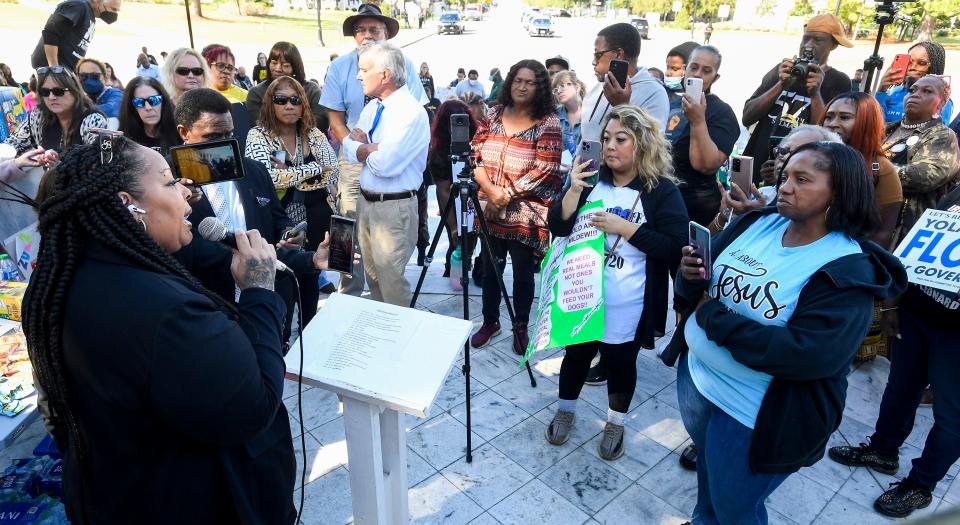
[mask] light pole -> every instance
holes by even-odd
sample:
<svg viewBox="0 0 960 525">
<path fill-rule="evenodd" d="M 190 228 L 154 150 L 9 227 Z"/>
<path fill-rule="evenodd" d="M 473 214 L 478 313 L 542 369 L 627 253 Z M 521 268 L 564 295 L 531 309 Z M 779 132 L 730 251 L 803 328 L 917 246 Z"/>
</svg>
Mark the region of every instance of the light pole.
<svg viewBox="0 0 960 525">
<path fill-rule="evenodd" d="M 316 0 L 317 17 L 318 29 L 318 38 L 321 47 L 325 46 L 323 39 L 322 33 L 321 10 L 322 0 Z"/>
<path fill-rule="evenodd" d="M 694 0 L 694 6 L 693 11 L 691 15 L 691 40 L 695 40 L 694 34 L 695 30 L 696 15 L 698 8 L 699 0 Z"/>
</svg>

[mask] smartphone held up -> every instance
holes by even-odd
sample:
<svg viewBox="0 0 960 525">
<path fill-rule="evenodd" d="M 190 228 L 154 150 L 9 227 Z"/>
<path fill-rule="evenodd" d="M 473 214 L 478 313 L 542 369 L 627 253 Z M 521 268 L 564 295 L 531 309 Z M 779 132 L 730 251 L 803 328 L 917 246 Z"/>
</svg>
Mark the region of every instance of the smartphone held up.
<svg viewBox="0 0 960 525">
<path fill-rule="evenodd" d="M 707 280 L 711 280 L 712 262 L 711 246 L 710 242 L 711 236 L 709 230 L 703 226 L 693 221 L 689 221 L 689 245 L 694 248 L 693 254 L 703 260 L 704 271 L 703 278 Z"/>
</svg>

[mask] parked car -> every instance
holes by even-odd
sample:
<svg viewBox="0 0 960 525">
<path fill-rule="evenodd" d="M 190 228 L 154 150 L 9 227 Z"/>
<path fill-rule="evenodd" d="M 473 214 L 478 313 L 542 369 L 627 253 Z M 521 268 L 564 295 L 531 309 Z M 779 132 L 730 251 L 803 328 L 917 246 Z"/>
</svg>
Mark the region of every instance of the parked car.
<svg viewBox="0 0 960 525">
<path fill-rule="evenodd" d="M 530 36 L 553 36 L 554 32 L 550 18 L 540 17 L 532 18 L 532 21 L 529 26 L 528 32 Z"/>
<path fill-rule="evenodd" d="M 467 4 L 464 9 L 464 20 L 475 20 L 477 21 L 482 20 L 482 12 L 481 7 L 477 4 Z"/>
<path fill-rule="evenodd" d="M 437 28 L 437 34 L 442 34 L 446 33 L 453 34 L 463 34 L 465 27 L 463 21 L 458 13 L 454 12 L 449 12 L 441 14 Z"/>
<path fill-rule="evenodd" d="M 528 30 L 531 22 L 534 17 L 542 16 L 538 8 L 533 8 L 523 12 L 521 16 L 521 23 L 524 30 Z"/>
<path fill-rule="evenodd" d="M 635 27 L 638 31 L 642 39 L 649 39 L 649 24 L 647 20 L 643 18 L 635 17 L 630 19 L 629 23 Z"/>
</svg>

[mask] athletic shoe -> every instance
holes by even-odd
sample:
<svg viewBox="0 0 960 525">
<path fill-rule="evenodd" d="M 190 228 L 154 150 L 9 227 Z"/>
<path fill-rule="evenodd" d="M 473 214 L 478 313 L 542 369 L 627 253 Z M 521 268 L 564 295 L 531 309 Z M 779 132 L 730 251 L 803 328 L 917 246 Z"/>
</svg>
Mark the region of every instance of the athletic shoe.
<svg viewBox="0 0 960 525">
<path fill-rule="evenodd" d="M 489 343 L 491 339 L 501 333 L 501 327 L 499 321 L 491 324 L 485 323 L 479 329 L 471 338 L 471 346 L 474 348 L 481 348 Z"/>
<path fill-rule="evenodd" d="M 680 456 L 679 461 L 680 466 L 686 470 L 691 471 L 696 471 L 697 467 L 698 448 L 692 444 L 685 448 Z"/>
<path fill-rule="evenodd" d="M 884 515 L 892 517 L 901 518 L 908 516 L 915 510 L 924 508 L 930 505 L 932 498 L 931 492 L 920 486 L 908 476 L 903 481 L 891 483 L 891 488 L 878 497 L 874 504 L 875 510 Z"/>
<path fill-rule="evenodd" d="M 623 442 L 624 434 L 624 427 L 607 421 L 603 431 L 603 437 L 598 447 L 599 454 L 602 459 L 609 461 L 613 461 L 621 457 L 624 452 Z"/>
<path fill-rule="evenodd" d="M 326 284 L 321 287 L 320 288 L 320 292 L 326 294 L 332 294 L 336 292 L 337 290 L 336 285 L 332 284 L 334 283 L 327 282 Z"/>
<path fill-rule="evenodd" d="M 552 421 L 545 430 L 545 434 L 547 442 L 553 445 L 558 446 L 562 445 L 569 439 L 569 435 L 576 418 L 575 413 L 562 411 L 558 410 L 555 415 Z"/>
<path fill-rule="evenodd" d="M 515 335 L 513 341 L 513 352 L 517 355 L 524 355 L 529 341 L 527 326 L 525 325 L 520 325 L 515 328 Z"/>
<path fill-rule="evenodd" d="M 831 447 L 828 451 L 828 455 L 832 460 L 845 465 L 853 467 L 863 466 L 871 468 L 875 471 L 890 475 L 896 474 L 899 468 L 898 456 L 888 457 L 882 456 L 875 450 L 871 444 L 861 443 L 858 447 L 846 446 Z"/>
<path fill-rule="evenodd" d="M 585 382 L 586 384 L 596 386 L 607 384 L 607 370 L 602 364 L 598 363 L 590 368 Z"/>
</svg>

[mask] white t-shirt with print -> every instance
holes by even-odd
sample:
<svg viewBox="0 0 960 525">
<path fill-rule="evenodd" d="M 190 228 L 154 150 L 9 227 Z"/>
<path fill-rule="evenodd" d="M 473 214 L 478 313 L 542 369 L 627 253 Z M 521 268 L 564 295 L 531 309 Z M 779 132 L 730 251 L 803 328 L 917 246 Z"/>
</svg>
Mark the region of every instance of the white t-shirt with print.
<svg viewBox="0 0 960 525">
<path fill-rule="evenodd" d="M 614 253 L 610 253 L 619 236 L 607 234 L 605 238 L 605 251 L 607 255 L 604 272 L 604 296 L 605 328 L 602 342 L 610 344 L 620 344 L 634 340 L 639 320 L 643 311 L 646 274 L 646 254 L 629 244 L 626 238 L 621 239 Z M 617 187 L 600 180 L 588 196 L 588 202 L 602 200 L 604 211 L 618 215 L 641 226 L 646 221 L 641 202 L 637 199 L 639 192 L 628 187 Z"/>
</svg>

